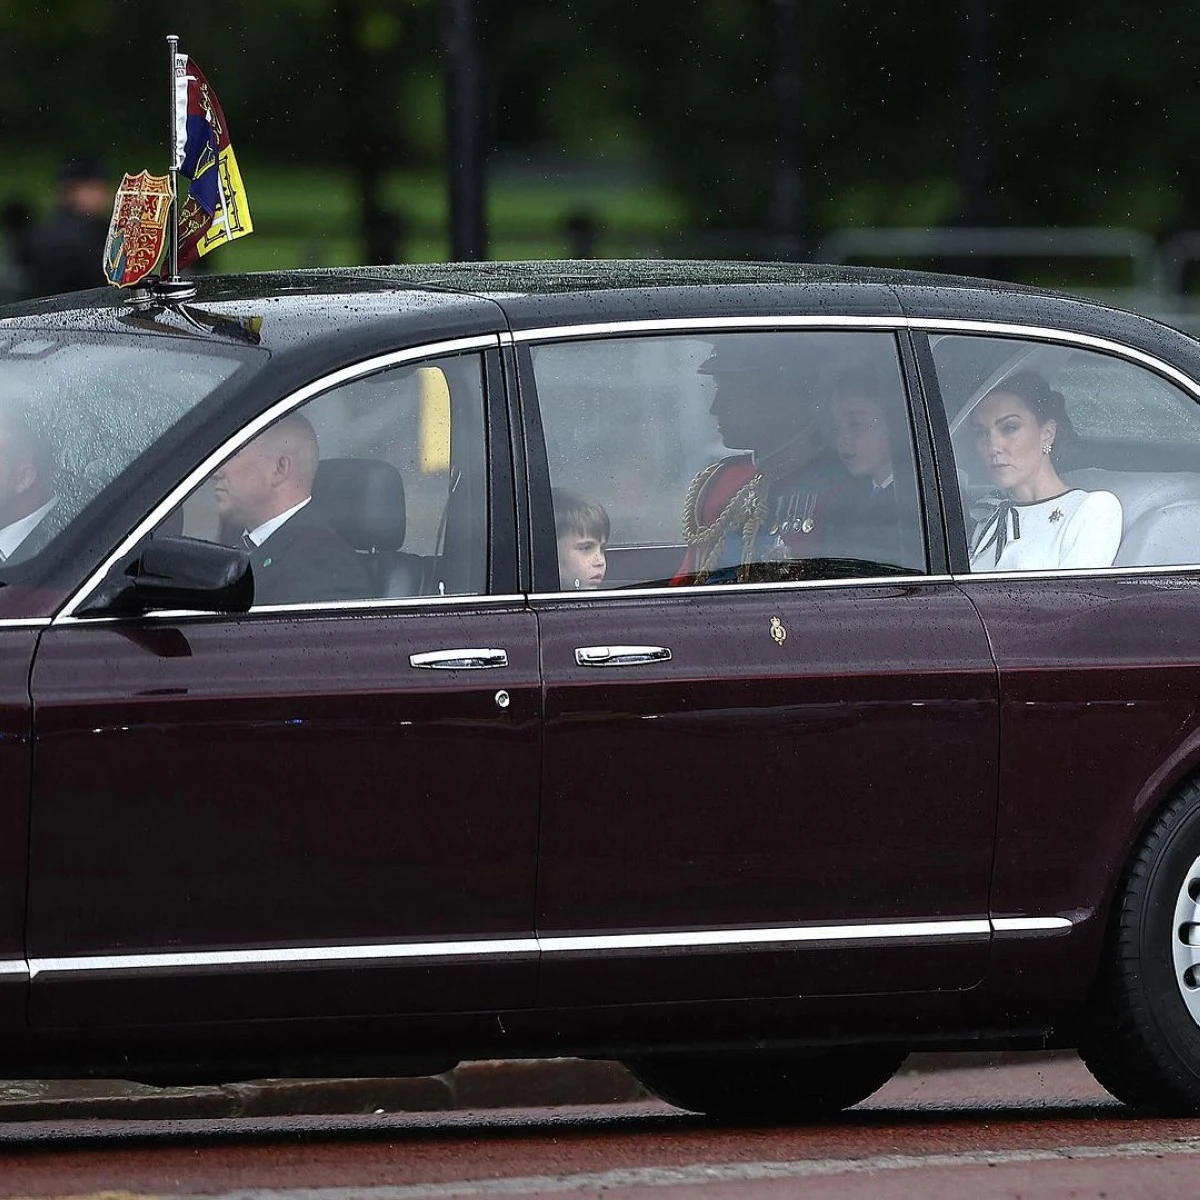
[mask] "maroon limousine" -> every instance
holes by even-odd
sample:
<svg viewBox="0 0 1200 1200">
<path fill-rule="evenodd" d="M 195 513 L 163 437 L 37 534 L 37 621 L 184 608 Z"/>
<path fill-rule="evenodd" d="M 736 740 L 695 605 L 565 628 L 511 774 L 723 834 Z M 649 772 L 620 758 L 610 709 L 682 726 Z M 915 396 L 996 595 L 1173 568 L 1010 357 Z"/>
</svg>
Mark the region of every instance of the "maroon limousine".
<svg viewBox="0 0 1200 1200">
<path fill-rule="evenodd" d="M 619 1059 L 668 1100 L 719 1116 L 807 1118 L 862 1100 L 915 1049 L 1075 1047 L 1117 1097 L 1147 1109 L 1200 1112 L 1200 342 L 1167 326 L 1076 298 L 958 278 L 846 268 L 648 262 L 422 266 L 199 279 L 194 299 L 93 292 L 7 308 L 0 325 L 0 1076 L 111 1075 L 169 1083 L 279 1074 L 439 1072 L 463 1057 L 578 1055 Z"/>
</svg>

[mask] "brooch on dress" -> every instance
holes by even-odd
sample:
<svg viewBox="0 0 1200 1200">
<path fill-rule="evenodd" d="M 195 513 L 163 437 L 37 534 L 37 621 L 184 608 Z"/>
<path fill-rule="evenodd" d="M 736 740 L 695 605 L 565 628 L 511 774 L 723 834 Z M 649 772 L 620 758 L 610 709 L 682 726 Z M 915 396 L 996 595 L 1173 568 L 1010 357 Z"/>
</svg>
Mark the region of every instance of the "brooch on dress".
<svg viewBox="0 0 1200 1200">
<path fill-rule="evenodd" d="M 1049 515 L 1048 519 L 1050 523 L 1054 523 L 1062 519 L 1064 515 L 1061 509 L 1055 508 Z"/>
</svg>

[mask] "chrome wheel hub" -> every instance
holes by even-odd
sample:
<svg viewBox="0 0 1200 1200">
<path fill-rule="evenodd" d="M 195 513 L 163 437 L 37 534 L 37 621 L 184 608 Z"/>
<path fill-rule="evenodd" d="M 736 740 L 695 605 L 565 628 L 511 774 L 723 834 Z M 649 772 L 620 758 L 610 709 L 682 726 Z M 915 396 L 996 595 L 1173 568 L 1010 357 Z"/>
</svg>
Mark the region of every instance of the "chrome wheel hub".
<svg viewBox="0 0 1200 1200">
<path fill-rule="evenodd" d="M 1200 1026 L 1200 856 L 1187 869 L 1177 898 L 1172 935 L 1172 950 L 1175 979 L 1183 1000 L 1193 1020 Z"/>
</svg>

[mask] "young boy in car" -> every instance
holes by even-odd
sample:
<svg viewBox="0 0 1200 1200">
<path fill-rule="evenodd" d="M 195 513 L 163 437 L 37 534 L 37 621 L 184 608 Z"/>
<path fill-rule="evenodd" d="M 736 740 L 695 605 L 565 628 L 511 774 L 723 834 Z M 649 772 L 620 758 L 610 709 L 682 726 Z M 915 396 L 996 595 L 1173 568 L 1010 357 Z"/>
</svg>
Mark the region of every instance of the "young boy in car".
<svg viewBox="0 0 1200 1200">
<path fill-rule="evenodd" d="M 603 586 L 606 570 L 606 549 L 610 533 L 610 517 L 602 505 L 567 489 L 552 489 L 552 498 L 555 514 L 560 586 L 564 590 L 592 590 Z"/>
</svg>

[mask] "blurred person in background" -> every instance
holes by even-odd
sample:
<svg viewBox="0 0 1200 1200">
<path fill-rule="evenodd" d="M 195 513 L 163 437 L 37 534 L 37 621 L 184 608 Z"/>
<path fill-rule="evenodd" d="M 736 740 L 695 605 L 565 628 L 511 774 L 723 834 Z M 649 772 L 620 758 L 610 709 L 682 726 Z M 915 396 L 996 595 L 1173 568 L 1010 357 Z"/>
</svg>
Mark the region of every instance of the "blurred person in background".
<svg viewBox="0 0 1200 1200">
<path fill-rule="evenodd" d="M 103 258 L 113 203 L 113 191 L 104 159 L 93 153 L 79 153 L 64 160 L 57 173 L 57 198 L 54 210 L 31 230 L 28 246 L 29 295 L 44 296 L 106 285 Z"/>
<path fill-rule="evenodd" d="M 29 293 L 29 237 L 34 215 L 29 205 L 19 198 L 11 198 L 0 204 L 0 303 L 7 303 L 25 298 Z"/>
</svg>

